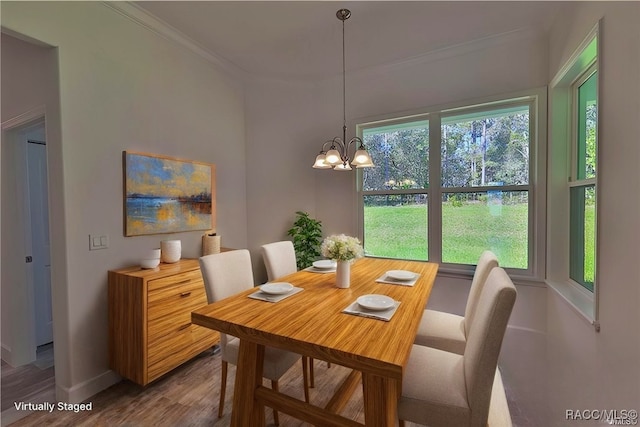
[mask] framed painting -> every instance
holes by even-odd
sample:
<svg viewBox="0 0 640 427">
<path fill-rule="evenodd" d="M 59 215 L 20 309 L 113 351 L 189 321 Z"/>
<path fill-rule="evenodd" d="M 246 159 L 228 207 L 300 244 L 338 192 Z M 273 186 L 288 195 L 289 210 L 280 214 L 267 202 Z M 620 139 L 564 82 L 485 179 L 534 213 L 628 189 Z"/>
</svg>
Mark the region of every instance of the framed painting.
<svg viewBox="0 0 640 427">
<path fill-rule="evenodd" d="M 123 151 L 124 186 L 124 236 L 133 236 L 203 230 L 215 230 L 215 165 L 208 163 L 184 160 L 165 156 L 127 151 Z"/>
</svg>

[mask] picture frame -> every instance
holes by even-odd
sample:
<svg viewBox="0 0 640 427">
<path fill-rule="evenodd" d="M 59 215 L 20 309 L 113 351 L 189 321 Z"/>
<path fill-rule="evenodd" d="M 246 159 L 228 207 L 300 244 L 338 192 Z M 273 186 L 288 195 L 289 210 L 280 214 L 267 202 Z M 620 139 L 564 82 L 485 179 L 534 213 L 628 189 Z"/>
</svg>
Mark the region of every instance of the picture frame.
<svg viewBox="0 0 640 427">
<path fill-rule="evenodd" d="M 123 151 L 124 193 L 124 236 L 135 236 L 205 230 L 216 230 L 216 220 L 215 164 L 195 161 L 160 155 L 133 151 Z"/>
</svg>

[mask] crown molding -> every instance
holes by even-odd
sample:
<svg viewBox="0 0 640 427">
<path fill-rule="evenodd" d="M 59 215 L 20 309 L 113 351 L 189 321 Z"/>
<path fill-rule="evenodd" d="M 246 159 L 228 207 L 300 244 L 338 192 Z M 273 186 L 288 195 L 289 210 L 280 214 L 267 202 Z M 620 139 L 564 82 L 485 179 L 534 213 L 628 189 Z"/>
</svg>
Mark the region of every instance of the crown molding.
<svg viewBox="0 0 640 427">
<path fill-rule="evenodd" d="M 177 44 L 187 49 L 242 81 L 253 80 L 281 81 L 290 83 L 295 82 L 303 84 L 326 81 L 335 78 L 340 74 L 326 76 L 290 76 L 265 73 L 259 74 L 245 70 L 228 60 L 215 54 L 167 23 L 156 17 L 132 2 L 104 1 L 104 5 L 160 36 Z M 515 43 L 541 36 L 540 32 L 530 27 L 526 27 L 491 35 L 481 38 L 424 52 L 411 57 L 376 65 L 347 70 L 347 77 L 382 74 L 426 64 L 506 44 Z"/>
<path fill-rule="evenodd" d="M 209 62 L 221 68 L 226 72 L 236 76 L 239 74 L 245 75 L 248 73 L 231 62 L 215 54 L 164 21 L 151 14 L 139 6 L 129 1 L 104 1 L 102 4 L 152 32 L 189 50 Z"/>
</svg>

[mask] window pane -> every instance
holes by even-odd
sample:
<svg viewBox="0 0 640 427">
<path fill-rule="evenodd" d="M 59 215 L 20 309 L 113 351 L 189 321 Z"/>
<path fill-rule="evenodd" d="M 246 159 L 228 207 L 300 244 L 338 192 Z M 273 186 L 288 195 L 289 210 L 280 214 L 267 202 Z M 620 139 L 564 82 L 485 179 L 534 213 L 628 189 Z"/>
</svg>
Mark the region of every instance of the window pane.
<svg viewBox="0 0 640 427">
<path fill-rule="evenodd" d="M 529 184 L 529 151 L 530 143 L 529 110 L 527 105 L 515 108 L 487 111 L 477 114 L 460 115 L 443 118 L 441 127 L 442 137 L 441 149 L 442 187 L 458 187 L 481 186 L 496 184 L 501 185 L 510 185 Z"/>
<path fill-rule="evenodd" d="M 593 291 L 595 275 L 595 199 L 596 193 L 594 184 L 588 186 L 572 187 L 570 193 L 571 202 L 570 209 L 570 278 L 579 283 L 586 288 Z"/>
<path fill-rule="evenodd" d="M 578 89 L 578 130 L 577 153 L 577 180 L 593 178 L 596 176 L 596 147 L 597 143 L 596 139 L 597 111 L 597 72 L 594 72 Z"/>
<path fill-rule="evenodd" d="M 404 188 L 428 188 L 429 155 L 428 120 L 366 129 L 363 133 L 363 141 L 376 167 L 363 169 L 363 190 L 378 190 Z"/>
<path fill-rule="evenodd" d="M 524 269 L 528 269 L 528 191 L 514 191 L 506 192 L 498 190 L 497 191 L 464 193 L 443 193 L 442 216 L 442 261 L 446 263 L 476 264 L 483 250 L 492 250 L 497 256 L 501 267 Z"/>
<path fill-rule="evenodd" d="M 364 247 L 366 255 L 383 257 L 422 260 L 428 260 L 427 231 L 427 194 L 390 194 L 388 195 L 364 195 Z"/>
</svg>

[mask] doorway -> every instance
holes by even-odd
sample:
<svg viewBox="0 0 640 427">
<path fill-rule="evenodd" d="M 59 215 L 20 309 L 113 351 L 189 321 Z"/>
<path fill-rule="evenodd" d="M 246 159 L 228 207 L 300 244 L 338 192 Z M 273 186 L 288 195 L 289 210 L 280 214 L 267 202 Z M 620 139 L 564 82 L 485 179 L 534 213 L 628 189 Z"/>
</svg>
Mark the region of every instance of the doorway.
<svg viewBox="0 0 640 427">
<path fill-rule="evenodd" d="M 48 185 L 46 137 L 44 117 L 39 117 L 3 130 L 3 144 L 12 144 L 14 149 L 10 150 L 14 155 L 15 163 L 14 172 L 17 192 L 20 196 L 17 201 L 21 206 L 21 218 L 15 226 L 19 231 L 14 237 L 22 236 L 25 251 L 24 264 L 24 279 L 14 284 L 9 296 L 13 298 L 20 293 L 27 295 L 27 304 L 24 316 L 24 322 L 13 323 L 11 344 L 15 348 L 26 348 L 24 352 L 16 352 L 11 359 L 11 365 L 2 360 L 2 422 L 18 419 L 29 413 L 24 411 L 16 411 L 13 402 L 23 402 L 36 403 L 55 401 L 55 377 L 53 351 L 53 322 L 52 309 Z"/>
</svg>

